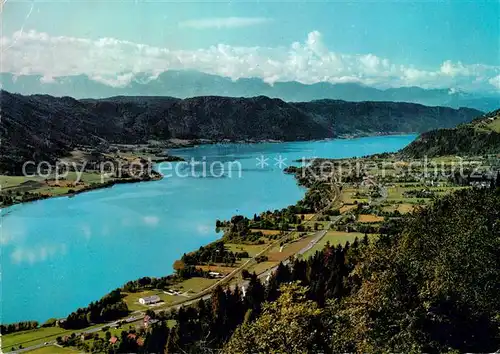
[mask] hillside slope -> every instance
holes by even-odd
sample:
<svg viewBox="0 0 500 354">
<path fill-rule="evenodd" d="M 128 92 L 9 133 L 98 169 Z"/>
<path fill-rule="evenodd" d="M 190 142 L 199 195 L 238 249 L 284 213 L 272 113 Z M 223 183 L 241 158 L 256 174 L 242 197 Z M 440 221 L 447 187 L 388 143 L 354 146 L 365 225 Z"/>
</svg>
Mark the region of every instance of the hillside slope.
<svg viewBox="0 0 500 354">
<path fill-rule="evenodd" d="M 1 91 L 2 119 L 0 126 L 2 138 L 0 170 L 18 174 L 24 161 L 53 161 L 78 145 L 87 145 L 95 147 L 112 143 L 138 144 L 149 140 L 184 139 L 209 139 L 213 141 L 229 140 L 234 141 L 244 140 L 248 141 L 277 140 L 286 141 L 331 138 L 341 134 L 408 133 L 421 132 L 441 127 L 450 127 L 460 123 L 467 122 L 482 113 L 476 110 L 463 108 L 458 110 L 440 107 L 428 107 L 416 104 L 385 102 L 352 102 L 325 100 L 302 103 L 290 103 L 262 96 L 250 98 L 233 98 L 213 96 L 197 97 L 183 100 L 170 97 L 114 97 L 106 99 L 90 99 L 78 100 L 68 97 L 58 98 L 46 95 L 24 96 Z"/>
<path fill-rule="evenodd" d="M 326 121 L 334 125 L 335 134 L 339 135 L 387 133 L 396 132 L 412 132 L 421 133 L 437 127 L 441 128 L 452 127 L 458 124 L 470 121 L 471 117 L 477 116 L 479 111 L 466 108 L 454 109 L 446 107 L 430 107 L 417 104 L 401 102 L 350 102 L 335 100 L 318 100 L 310 102 L 294 103 L 292 104 L 307 112 L 320 121 Z"/>
<path fill-rule="evenodd" d="M 307 353 L 493 353 L 500 347 L 500 329 L 498 322 L 500 303 L 497 298 L 500 290 L 500 226 L 498 222 L 500 207 L 500 190 L 468 189 L 440 198 L 426 208 L 419 209 L 395 223 L 388 223 L 379 239 L 362 250 L 347 243 L 343 253 L 341 247 L 332 249 L 327 246 L 305 265 L 321 274 L 330 270 L 333 264 L 340 264 L 337 271 L 347 273 L 346 280 L 334 287 L 334 291 L 320 293 L 331 300 L 324 306 L 314 297 L 314 287 L 309 295 L 282 286 L 280 298 L 264 305 L 260 315 L 253 321 L 244 321 L 225 345 L 222 353 Z M 291 276 L 281 271 L 280 278 L 284 284 Z M 322 283 L 329 283 L 328 275 Z M 298 271 L 291 274 L 302 274 Z"/>
<path fill-rule="evenodd" d="M 500 109 L 478 118 L 469 124 L 464 124 L 452 129 L 443 129 L 435 130 L 422 134 L 419 138 L 403 149 L 399 152 L 403 157 L 420 158 L 425 156 L 432 157 L 450 155 L 471 155 L 494 154 L 500 153 Z"/>
</svg>

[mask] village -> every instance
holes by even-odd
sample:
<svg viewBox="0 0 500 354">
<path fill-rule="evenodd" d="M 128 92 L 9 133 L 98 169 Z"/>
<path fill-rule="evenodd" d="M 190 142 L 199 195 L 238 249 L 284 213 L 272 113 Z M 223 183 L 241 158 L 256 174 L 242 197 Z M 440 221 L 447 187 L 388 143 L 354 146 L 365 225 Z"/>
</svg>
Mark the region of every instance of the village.
<svg viewBox="0 0 500 354">
<path fill-rule="evenodd" d="M 67 349 L 75 345 L 75 339 L 85 343 L 105 340 L 114 345 L 121 340 L 120 333 L 125 329 L 135 329 L 139 334 L 161 319 L 168 318 L 170 311 L 193 304 L 200 299 L 207 299 L 216 285 L 241 288 L 243 297 L 249 278 L 254 272 L 265 284 L 280 263 L 286 264 L 297 258 L 309 258 L 327 245 L 345 244 L 378 237 L 386 221 L 400 218 L 418 208 L 423 208 L 436 197 L 472 186 L 486 188 L 498 182 L 498 158 L 494 156 L 460 159 L 452 157 L 425 161 L 411 161 L 411 174 L 408 162 L 398 160 L 393 156 L 381 156 L 351 160 L 329 160 L 340 165 L 347 162 L 357 166 L 356 170 L 343 169 L 335 170 L 334 178 L 331 169 L 319 168 L 322 161 L 312 161 L 312 166 L 305 171 L 299 168 L 291 169 L 300 183 L 310 187 L 304 199 L 295 205 L 281 210 L 265 212 L 252 218 L 238 217 L 217 224 L 224 232 L 224 236 L 219 240 L 185 256 L 174 265 L 177 272 L 187 267 L 194 267 L 204 277 L 194 276 L 162 289 L 146 288 L 122 294 L 130 312 L 128 317 L 102 325 L 94 325 L 81 331 L 70 331 L 57 327 L 37 330 L 20 343 L 18 337 L 3 336 L 2 348 L 23 351 L 25 347 L 58 345 Z M 142 338 L 137 333 L 133 339 L 140 345 Z M 465 170 L 465 175 L 455 173 Z M 432 165 L 432 173 L 427 169 Z M 175 325 L 173 318 L 169 323 Z"/>
</svg>

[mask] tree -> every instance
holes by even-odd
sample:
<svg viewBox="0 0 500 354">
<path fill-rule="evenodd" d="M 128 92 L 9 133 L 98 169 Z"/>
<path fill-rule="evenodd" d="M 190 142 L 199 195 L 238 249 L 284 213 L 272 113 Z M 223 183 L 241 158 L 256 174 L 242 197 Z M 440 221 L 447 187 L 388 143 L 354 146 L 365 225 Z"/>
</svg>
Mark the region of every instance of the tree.
<svg viewBox="0 0 500 354">
<path fill-rule="evenodd" d="M 161 353 L 164 349 L 166 345 L 169 335 L 169 330 L 166 324 L 167 323 L 163 321 L 158 324 L 154 325 L 150 333 L 146 337 L 143 348 L 146 353 Z"/>
<path fill-rule="evenodd" d="M 500 312 L 500 304 L 497 298 L 500 290 L 500 225 L 499 221 L 500 191 L 471 189 L 460 191 L 435 201 L 432 205 L 408 216 L 402 225 L 394 224 L 388 234 L 381 237 L 366 255 L 366 259 L 358 265 L 357 273 L 363 276 L 359 290 L 345 301 L 335 312 L 336 321 L 332 328 L 334 341 L 332 351 L 337 352 L 451 352 L 493 352 L 500 347 L 500 332 L 498 316 Z"/>
<path fill-rule="evenodd" d="M 174 326 L 169 332 L 166 345 L 165 346 L 164 354 L 172 354 L 177 352 L 180 344 L 179 326 Z"/>
<path fill-rule="evenodd" d="M 215 323 L 221 324 L 223 321 L 226 314 L 226 295 L 220 285 L 217 285 L 212 292 L 211 301 L 211 305 L 213 321 Z"/>
<path fill-rule="evenodd" d="M 278 286 L 291 280 L 291 276 L 289 268 L 286 266 L 284 266 L 282 262 L 280 262 L 276 270 L 275 275 Z"/>
<path fill-rule="evenodd" d="M 149 316 L 151 319 L 155 319 L 156 318 L 156 314 L 152 309 L 148 309 L 147 311 L 146 309 L 145 315 Z"/>
<path fill-rule="evenodd" d="M 276 274 L 272 274 L 270 277 L 265 290 L 265 300 L 269 302 L 274 301 L 278 298 L 279 292 L 279 285 L 277 279 Z"/>
<path fill-rule="evenodd" d="M 263 304 L 262 314 L 253 322 L 248 322 L 238 327 L 233 336 L 223 349 L 223 353 L 299 353 L 320 351 L 323 347 L 321 338 L 311 329 L 320 318 L 321 312 L 316 303 L 306 299 L 307 289 L 294 283 L 281 286 L 281 295 L 276 301 Z"/>
<path fill-rule="evenodd" d="M 297 258 L 294 261 L 293 268 L 292 266 L 291 281 L 292 281 L 298 282 L 297 281 L 301 282 L 302 285 L 306 285 L 307 281 L 307 263 Z"/>
<path fill-rule="evenodd" d="M 363 239 L 362 238 L 362 243 L 363 245 L 368 246 L 369 242 L 368 236 L 365 232 Z"/>
<path fill-rule="evenodd" d="M 243 279 L 249 279 L 250 277 L 250 273 L 247 269 L 243 269 L 241 273 Z"/>
<path fill-rule="evenodd" d="M 263 302 L 265 295 L 265 290 L 263 286 L 260 282 L 255 273 L 253 273 L 250 278 L 249 284 L 246 293 L 245 299 L 248 308 L 254 309 L 254 315 L 256 315 L 260 310 L 261 303 Z"/>
</svg>

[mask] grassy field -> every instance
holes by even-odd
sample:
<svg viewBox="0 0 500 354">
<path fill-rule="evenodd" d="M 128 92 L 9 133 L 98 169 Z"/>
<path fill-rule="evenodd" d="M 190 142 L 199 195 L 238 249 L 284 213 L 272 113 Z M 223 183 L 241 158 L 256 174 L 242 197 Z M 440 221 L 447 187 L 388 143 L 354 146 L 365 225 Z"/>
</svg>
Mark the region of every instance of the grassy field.
<svg viewBox="0 0 500 354">
<path fill-rule="evenodd" d="M 387 202 L 393 202 L 407 204 L 413 204 L 411 205 L 422 203 L 420 202 L 427 203 L 431 198 L 408 198 L 402 194 L 410 190 L 414 190 L 415 186 L 409 187 L 411 186 L 404 187 L 400 185 L 395 185 L 397 186 L 387 188 L 388 193 Z"/>
<path fill-rule="evenodd" d="M 353 204 L 356 200 L 359 204 L 359 202 L 366 202 L 368 201 L 368 197 L 362 196 L 355 196 L 356 193 L 367 193 L 367 190 L 366 190 L 362 188 L 344 188 L 341 193 L 340 197 L 340 201 L 346 204 Z"/>
<path fill-rule="evenodd" d="M 234 265 L 235 266 L 227 266 L 223 264 L 205 265 L 197 265 L 196 268 L 201 269 L 205 271 L 212 272 L 217 272 L 222 274 L 226 274 L 230 273 L 243 263 L 246 262 L 246 258 L 241 261 L 237 261 Z"/>
<path fill-rule="evenodd" d="M 250 273 L 255 272 L 256 274 L 260 274 L 273 267 L 279 264 L 279 262 L 266 261 L 264 262 L 258 263 L 254 265 L 248 269 Z"/>
<path fill-rule="evenodd" d="M 46 186 L 54 187 L 59 186 L 63 187 L 73 185 L 78 178 L 78 174 L 75 172 L 68 172 L 68 174 L 65 178 L 61 178 L 59 181 L 51 180 L 51 179 L 55 178 L 55 175 L 48 176 L 49 181 L 46 182 L 44 178 L 36 176 L 34 177 L 16 176 L 12 176 L 0 175 L 0 185 L 2 186 L 2 190 L 12 188 L 20 187 L 30 181 L 35 182 L 42 183 Z M 101 183 L 101 174 L 92 172 L 85 172 L 81 174 L 79 182 L 83 182 L 86 184 Z"/>
<path fill-rule="evenodd" d="M 126 331 L 128 327 L 128 325 L 125 325 L 119 328 L 118 327 L 114 328 L 110 328 L 106 331 L 102 331 L 96 332 L 99 336 L 99 337 L 104 338 L 106 337 L 106 332 L 110 331 L 111 336 L 115 336 L 119 338 L 120 338 L 121 332 L 125 330 Z"/>
<path fill-rule="evenodd" d="M 43 181 L 44 180 L 40 178 L 36 178 L 28 179 L 27 177 L 21 176 L 12 176 L 0 175 L 0 185 L 2 189 L 3 190 L 19 186 L 24 183 L 30 180 L 37 182 Z"/>
<path fill-rule="evenodd" d="M 368 176 L 382 176 L 380 177 L 389 176 L 394 176 L 397 172 L 396 168 L 400 168 L 402 166 L 395 165 L 391 162 L 381 162 L 384 164 L 379 166 L 367 169 L 366 172 Z"/>
<path fill-rule="evenodd" d="M 488 124 L 488 127 L 497 132 L 500 133 L 500 119 L 496 118 L 498 119 L 496 119 Z"/>
<path fill-rule="evenodd" d="M 309 220 L 313 218 L 315 214 L 297 214 L 301 219 L 303 215 L 304 217 L 303 221 L 304 220 L 305 221 Z"/>
<path fill-rule="evenodd" d="M 375 223 L 382 222 L 384 219 L 384 217 L 382 217 L 370 214 L 360 214 L 358 217 L 358 222 L 365 223 Z"/>
<path fill-rule="evenodd" d="M 258 245 L 235 244 L 225 244 L 225 247 L 229 250 L 233 252 L 241 252 L 245 251 L 248 252 L 249 256 L 252 257 L 259 253 L 260 252 L 268 246 L 266 244 Z"/>
<path fill-rule="evenodd" d="M 330 245 L 334 245 L 341 244 L 343 247 L 347 241 L 352 242 L 356 239 L 354 238 L 362 239 L 365 235 L 361 233 L 357 233 L 353 232 L 351 233 L 336 231 L 330 231 L 313 247 L 307 251 L 303 254 L 303 258 L 308 258 L 312 256 L 315 252 L 323 249 L 328 242 Z"/>
<path fill-rule="evenodd" d="M 403 192 L 408 189 L 397 184 L 397 186 L 387 188 L 387 192 L 388 200 L 394 199 L 398 199 L 403 198 Z"/>
<path fill-rule="evenodd" d="M 449 187 L 443 186 L 445 187 L 439 187 L 429 188 L 432 190 L 434 189 L 438 195 L 445 195 L 461 189 L 465 189 L 470 187 L 464 186 L 453 187 Z"/>
<path fill-rule="evenodd" d="M 393 204 L 387 205 L 382 208 L 383 211 L 390 212 L 399 211 L 399 213 L 403 214 L 411 212 L 414 210 L 415 206 L 411 204 L 405 204 L 407 203 L 399 204 L 395 204 L 397 203 Z"/>
<path fill-rule="evenodd" d="M 9 350 L 13 346 L 17 347 L 21 344 L 25 347 L 40 344 L 52 340 L 66 332 L 71 334 L 71 331 L 67 331 L 59 327 L 46 327 L 32 330 L 18 332 L 5 335 L 2 335 L 1 340 L 1 345 L 2 349 Z"/>
<path fill-rule="evenodd" d="M 321 230 L 325 229 L 325 228 L 329 223 L 329 221 L 312 221 L 308 223 L 307 222 L 307 226 L 310 226 L 312 231 L 314 231 L 314 225 L 317 224 L 317 230 Z"/>
<path fill-rule="evenodd" d="M 5 193 L 14 197 L 19 201 L 25 192 L 47 196 L 59 196 L 68 194 L 70 190 L 77 191 L 87 188 L 92 185 L 95 185 L 101 183 L 101 174 L 96 172 L 83 172 L 79 181 L 78 176 L 76 172 L 69 172 L 67 176 L 56 181 L 52 179 L 56 176 L 52 175 L 47 179 L 40 177 L 10 176 L 0 175 L 0 184 L 2 193 Z M 110 180 L 110 178 L 104 178 L 104 182 Z"/>
<path fill-rule="evenodd" d="M 216 282 L 217 282 L 217 279 L 202 278 L 198 277 L 194 277 L 186 280 L 181 283 L 177 286 L 174 288 L 179 288 L 185 291 L 191 291 L 195 293 L 198 293 L 212 285 Z"/>
<path fill-rule="evenodd" d="M 75 353 L 79 353 L 81 352 L 74 349 L 52 345 L 49 346 L 44 347 L 37 349 L 28 351 L 27 353 L 34 354 L 66 354 Z"/>
<path fill-rule="evenodd" d="M 261 233 L 265 236 L 268 236 L 277 235 L 281 233 L 281 231 L 280 230 L 276 230 L 260 229 L 251 229 L 251 232 L 263 232 Z"/>
<path fill-rule="evenodd" d="M 164 294 L 163 291 L 157 290 L 148 290 L 135 293 L 127 293 L 124 299 L 130 311 L 142 310 L 146 310 L 149 308 L 155 309 L 155 306 L 151 306 L 143 305 L 138 302 L 139 298 L 154 295 L 158 295 L 165 304 L 169 304 L 187 298 L 182 296 L 175 296 Z"/>
<path fill-rule="evenodd" d="M 357 208 L 357 205 L 343 205 L 339 210 L 341 214 L 343 214 L 353 209 Z"/>
<path fill-rule="evenodd" d="M 309 236 L 290 243 L 285 244 L 283 248 L 280 253 L 281 248 L 279 245 L 270 249 L 267 255 L 269 261 L 274 262 L 278 262 L 283 261 L 296 253 L 307 246 L 311 242 L 312 236 Z"/>
</svg>

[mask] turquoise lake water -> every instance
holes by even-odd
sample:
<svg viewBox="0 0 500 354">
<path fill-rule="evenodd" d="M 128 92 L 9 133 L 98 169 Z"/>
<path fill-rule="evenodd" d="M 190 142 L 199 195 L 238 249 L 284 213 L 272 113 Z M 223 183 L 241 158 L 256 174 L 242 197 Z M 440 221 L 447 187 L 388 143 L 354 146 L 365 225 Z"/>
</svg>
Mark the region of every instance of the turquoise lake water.
<svg viewBox="0 0 500 354">
<path fill-rule="evenodd" d="M 398 150 L 415 139 L 415 135 L 405 135 L 326 141 L 241 145 L 237 144 L 211 145 L 172 151 L 176 155 L 206 163 L 208 175 L 212 161 L 221 161 L 225 165 L 215 164 L 213 169 L 214 175 L 225 174 L 222 178 L 200 177 L 203 165 L 199 165 L 192 177 L 190 167 L 179 169 L 182 176 L 167 177 L 159 181 L 121 185 L 81 194 L 72 198 L 62 197 L 13 206 L 2 210 L 1 249 L 1 323 L 7 323 L 24 320 L 43 321 L 51 317 L 64 317 L 76 308 L 84 306 L 126 282 L 144 276 L 162 276 L 172 273 L 172 263 L 182 255 L 220 237 L 215 231 L 215 219 L 227 219 L 236 214 L 251 215 L 267 210 L 279 209 L 294 203 L 303 197 L 305 190 L 297 186 L 294 176 L 285 174 L 276 164 L 280 157 L 288 165 L 303 157 L 351 157 Z M 228 163 L 233 161 L 241 163 L 241 178 L 238 177 L 238 164 L 234 163 L 228 172 Z M 257 165 L 259 157 L 267 158 L 264 169 Z"/>
</svg>

